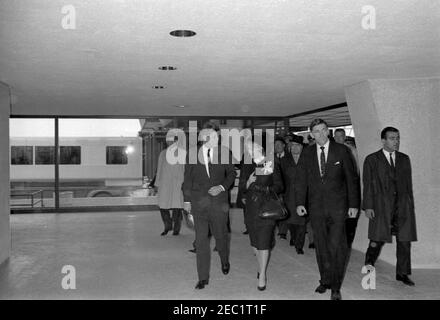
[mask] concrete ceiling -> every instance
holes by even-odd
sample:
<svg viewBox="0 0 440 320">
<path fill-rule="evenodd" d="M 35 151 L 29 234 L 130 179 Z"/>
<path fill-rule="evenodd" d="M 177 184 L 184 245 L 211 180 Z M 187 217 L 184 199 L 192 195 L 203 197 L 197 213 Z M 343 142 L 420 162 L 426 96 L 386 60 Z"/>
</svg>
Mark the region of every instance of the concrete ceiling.
<svg viewBox="0 0 440 320">
<path fill-rule="evenodd" d="M 428 77 L 440 75 L 440 0 L 342 0 L 336 1 L 312 0 L 124 0 L 33 0 L 19 1 L 5 0 L 0 2 L 0 80 L 7 83 L 13 88 L 13 115 L 110 115 L 141 116 L 145 115 L 260 116 L 285 116 L 344 102 L 344 87 L 367 79 Z M 66 30 L 61 27 L 61 20 L 65 15 L 60 10 L 67 3 L 76 8 L 76 30 Z M 361 26 L 363 5 L 372 5 L 376 10 L 376 30 L 364 30 Z M 176 29 L 192 29 L 198 34 L 191 38 L 170 37 L 169 32 Z M 163 65 L 177 66 L 177 71 L 162 71 L 157 68 Z M 166 86 L 163 90 L 151 89 L 155 84 Z M 184 104 L 187 108 L 175 108 Z"/>
</svg>

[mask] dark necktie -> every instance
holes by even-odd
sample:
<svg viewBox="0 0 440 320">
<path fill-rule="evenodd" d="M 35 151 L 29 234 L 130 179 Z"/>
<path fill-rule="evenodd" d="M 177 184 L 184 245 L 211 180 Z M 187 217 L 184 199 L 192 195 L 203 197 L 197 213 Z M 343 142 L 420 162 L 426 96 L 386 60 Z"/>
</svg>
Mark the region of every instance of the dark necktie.
<svg viewBox="0 0 440 320">
<path fill-rule="evenodd" d="M 390 151 L 389 155 L 390 153 L 390 164 L 393 170 L 394 169 L 395 169 L 394 161 L 393 160 L 392 154 Z"/>
<path fill-rule="evenodd" d="M 210 153 L 211 149 L 208 149 L 207 154 L 207 160 L 208 164 L 211 163 Z"/>
<path fill-rule="evenodd" d="M 321 177 L 324 176 L 325 172 L 325 151 L 324 153 L 325 148 L 326 147 L 322 146 L 319 148 L 321 149 L 320 160 L 321 173 Z"/>
</svg>

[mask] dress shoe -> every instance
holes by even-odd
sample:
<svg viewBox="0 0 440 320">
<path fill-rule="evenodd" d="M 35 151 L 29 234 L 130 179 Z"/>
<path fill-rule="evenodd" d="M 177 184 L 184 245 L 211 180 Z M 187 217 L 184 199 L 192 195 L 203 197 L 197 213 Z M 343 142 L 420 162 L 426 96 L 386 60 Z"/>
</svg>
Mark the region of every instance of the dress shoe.
<svg viewBox="0 0 440 320">
<path fill-rule="evenodd" d="M 310 249 L 315 249 L 315 244 L 314 243 L 310 243 L 308 247 Z"/>
<path fill-rule="evenodd" d="M 165 229 L 161 234 L 161 236 L 167 235 L 169 231 L 172 231 L 168 229 Z"/>
<path fill-rule="evenodd" d="M 329 289 L 329 286 L 321 284 L 315 289 L 315 292 L 322 294 L 326 292 L 327 289 Z"/>
<path fill-rule="evenodd" d="M 171 234 L 174 236 L 180 235 L 179 234 L 179 232 L 177 231 L 175 231 Z"/>
<path fill-rule="evenodd" d="M 396 280 L 399 281 L 403 282 L 406 285 L 411 286 L 415 286 L 415 283 L 406 275 L 396 275 Z"/>
<path fill-rule="evenodd" d="M 223 274 L 225 274 L 225 275 L 229 273 L 230 267 L 230 263 L 225 263 L 224 265 L 223 263 L 221 267 Z"/>
<path fill-rule="evenodd" d="M 198 282 L 195 287 L 195 289 L 204 289 L 205 285 L 208 285 L 209 281 L 207 280 L 202 280 L 198 281 Z"/>
<path fill-rule="evenodd" d="M 296 250 L 297 254 L 302 255 L 304 254 L 304 252 L 302 248 L 297 248 Z"/>
<path fill-rule="evenodd" d="M 187 251 L 194 253 L 196 253 L 196 249 L 190 249 Z"/>
<path fill-rule="evenodd" d="M 342 298 L 340 290 L 332 290 L 331 293 L 331 300 L 342 300 Z"/>
</svg>

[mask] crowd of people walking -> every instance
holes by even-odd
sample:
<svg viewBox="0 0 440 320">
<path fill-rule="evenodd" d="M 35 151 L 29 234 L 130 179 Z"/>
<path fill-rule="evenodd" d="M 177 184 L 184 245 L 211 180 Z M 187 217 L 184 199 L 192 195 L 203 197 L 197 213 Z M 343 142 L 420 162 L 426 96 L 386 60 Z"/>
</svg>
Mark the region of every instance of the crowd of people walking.
<svg viewBox="0 0 440 320">
<path fill-rule="evenodd" d="M 243 209 L 246 231 L 252 248 L 256 257 L 257 289 L 264 292 L 267 285 L 267 272 L 271 252 L 275 245 L 276 228 L 281 239 L 286 239 L 290 232 L 290 243 L 298 255 L 303 255 L 306 235 L 309 239 L 309 249 L 314 249 L 320 277 L 316 292 L 321 294 L 331 289 L 331 300 L 342 300 L 341 289 L 360 214 L 364 212 L 369 221 L 368 236 L 370 242 L 366 252 L 365 264 L 374 267 L 384 243 L 392 243 L 392 237 L 396 236 L 397 248 L 396 280 L 413 287 L 415 283 L 408 277 L 411 273 L 411 242 L 417 241 L 410 159 L 407 155 L 399 151 L 400 134 L 397 128 L 385 127 L 381 133 L 382 145 L 378 151 L 367 156 L 364 161 L 361 180 L 358 155 L 353 141 L 346 138 L 344 129 L 337 129 L 332 137 L 325 119 L 314 119 L 310 125 L 310 141 L 305 142 L 303 137 L 292 133 L 274 139 L 272 148 L 266 149 L 267 141 L 245 140 L 242 160 L 238 167 L 240 171 L 238 187 L 237 206 Z M 163 236 L 172 230 L 174 235 L 179 235 L 183 211 L 191 213 L 194 219 L 195 241 L 191 250 L 196 254 L 198 279 L 195 288 L 202 289 L 209 284 L 210 264 L 210 239 L 214 237 L 221 264 L 221 270 L 226 275 L 230 270 L 229 254 L 230 250 L 230 189 L 234 186 L 236 171 L 233 162 L 220 161 L 220 155 L 231 152 L 219 144 L 216 124 L 209 122 L 204 125 L 204 134 L 198 147 L 199 159 L 198 163 L 168 164 L 165 156 L 166 152 L 178 152 L 178 140 L 170 142 L 168 148 L 160 154 L 155 184 L 158 188 L 158 202 L 164 225 Z M 281 202 L 289 214 L 284 220 L 265 219 L 261 215 L 264 206 L 275 197 Z M 250 156 L 251 162 L 243 161 Z M 361 183 L 364 191 L 361 196 Z"/>
</svg>

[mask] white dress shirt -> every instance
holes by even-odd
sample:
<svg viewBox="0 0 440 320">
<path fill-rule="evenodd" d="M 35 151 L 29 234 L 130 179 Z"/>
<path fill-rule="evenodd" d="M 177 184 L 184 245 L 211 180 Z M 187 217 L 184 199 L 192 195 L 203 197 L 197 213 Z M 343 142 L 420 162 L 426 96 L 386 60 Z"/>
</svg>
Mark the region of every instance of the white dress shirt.
<svg viewBox="0 0 440 320">
<path fill-rule="evenodd" d="M 321 151 L 321 146 L 317 143 L 316 142 L 317 152 L 317 156 L 319 167 L 320 172 L 322 172 L 321 167 L 321 163 L 320 159 L 322 150 Z M 324 145 L 323 147 L 324 147 L 325 162 L 327 163 L 328 154 L 330 141 L 329 139 Z"/>
<path fill-rule="evenodd" d="M 209 166 L 209 161 L 213 162 L 212 161 L 213 153 L 213 148 L 209 148 L 204 145 L 203 144 L 202 149 L 204 162 L 206 170 L 208 177 L 210 177 Z M 208 159 L 208 150 L 210 150 L 210 159 Z"/>
<path fill-rule="evenodd" d="M 394 166 L 396 165 L 395 151 L 391 153 L 387 151 L 384 149 L 382 149 L 383 153 L 384 153 L 385 157 L 390 165 L 391 165 L 390 158 L 390 153 L 393 160 Z"/>
</svg>

